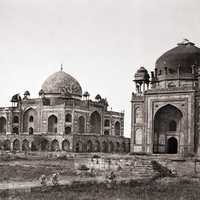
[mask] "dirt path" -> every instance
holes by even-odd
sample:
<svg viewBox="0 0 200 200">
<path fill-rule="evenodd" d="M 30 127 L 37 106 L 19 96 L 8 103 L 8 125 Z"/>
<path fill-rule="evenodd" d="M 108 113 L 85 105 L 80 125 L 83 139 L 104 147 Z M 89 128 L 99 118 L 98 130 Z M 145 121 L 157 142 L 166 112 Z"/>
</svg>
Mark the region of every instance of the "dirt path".
<svg viewBox="0 0 200 200">
<path fill-rule="evenodd" d="M 1 182 L 0 185 L 0 190 L 4 190 L 9 189 L 13 190 L 16 189 L 23 189 L 35 187 L 40 187 L 41 185 L 40 181 L 38 180 L 34 180 L 36 181 L 27 181 L 21 182 L 17 181 L 9 182 Z M 59 180 L 59 185 L 68 185 L 70 184 L 74 181 L 81 181 L 79 182 L 84 181 L 82 182 L 92 180 L 102 181 L 104 180 L 103 177 L 88 178 L 84 178 L 76 177 L 77 178 L 73 178 L 66 180 L 67 179 L 63 179 Z M 52 185 L 51 181 L 47 181 L 47 186 L 51 186 Z"/>
</svg>

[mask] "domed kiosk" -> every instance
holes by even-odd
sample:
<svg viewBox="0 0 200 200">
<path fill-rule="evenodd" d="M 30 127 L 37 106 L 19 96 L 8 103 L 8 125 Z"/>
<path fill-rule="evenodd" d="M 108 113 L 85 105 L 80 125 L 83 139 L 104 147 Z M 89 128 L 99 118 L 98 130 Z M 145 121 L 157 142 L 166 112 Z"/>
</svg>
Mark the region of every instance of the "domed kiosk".
<svg viewBox="0 0 200 200">
<path fill-rule="evenodd" d="M 200 49 L 193 43 L 186 39 L 185 39 L 175 47 L 167 51 L 158 58 L 155 64 L 155 70 L 151 72 L 150 83 L 151 87 L 144 87 L 143 92 L 137 87 L 141 82 L 145 83 L 144 75 L 149 73 L 145 68 L 140 69 L 136 72 L 134 81 L 136 85 L 136 93 L 132 94 L 132 119 L 131 128 L 132 132 L 131 147 L 131 152 L 140 152 L 154 154 L 175 154 L 184 155 L 200 154 L 200 148 L 199 141 L 200 117 L 199 113 L 200 107 Z"/>
</svg>

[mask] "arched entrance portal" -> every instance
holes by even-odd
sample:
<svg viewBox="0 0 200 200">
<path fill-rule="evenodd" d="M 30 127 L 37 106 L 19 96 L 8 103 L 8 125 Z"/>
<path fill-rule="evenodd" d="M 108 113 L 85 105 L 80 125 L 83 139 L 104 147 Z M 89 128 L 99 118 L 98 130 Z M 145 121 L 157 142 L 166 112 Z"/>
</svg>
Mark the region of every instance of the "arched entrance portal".
<svg viewBox="0 0 200 200">
<path fill-rule="evenodd" d="M 173 137 L 172 137 L 168 139 L 167 146 L 168 146 L 167 150 L 168 152 L 166 153 L 172 154 L 176 154 L 177 153 L 178 145 L 177 139 Z"/>
<path fill-rule="evenodd" d="M 172 105 L 168 104 L 157 111 L 154 118 L 154 125 L 153 144 L 153 153 L 177 153 L 177 146 L 178 146 L 176 138 L 173 136 L 179 136 L 181 131 L 183 131 L 183 119 L 182 121 L 183 116 L 182 112 L 176 107 Z M 167 139 L 170 138 L 174 138 L 170 140 Z"/>
</svg>

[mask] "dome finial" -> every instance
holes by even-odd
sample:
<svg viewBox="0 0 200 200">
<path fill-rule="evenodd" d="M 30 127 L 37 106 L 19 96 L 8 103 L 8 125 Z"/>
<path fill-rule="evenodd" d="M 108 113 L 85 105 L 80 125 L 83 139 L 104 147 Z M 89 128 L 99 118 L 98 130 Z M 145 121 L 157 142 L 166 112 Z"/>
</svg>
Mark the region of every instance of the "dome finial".
<svg viewBox="0 0 200 200">
<path fill-rule="evenodd" d="M 63 71 L 63 64 L 61 64 L 60 72 L 61 71 Z"/>
<path fill-rule="evenodd" d="M 189 44 L 193 46 L 196 45 L 190 41 L 186 38 L 185 38 L 181 41 L 183 42 L 178 43 L 178 45 L 187 45 Z"/>
</svg>

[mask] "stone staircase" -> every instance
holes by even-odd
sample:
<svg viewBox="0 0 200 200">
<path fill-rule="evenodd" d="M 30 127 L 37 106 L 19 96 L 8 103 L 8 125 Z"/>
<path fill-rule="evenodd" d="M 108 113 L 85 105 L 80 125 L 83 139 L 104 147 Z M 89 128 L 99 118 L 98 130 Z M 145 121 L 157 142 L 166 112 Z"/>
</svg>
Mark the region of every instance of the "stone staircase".
<svg viewBox="0 0 200 200">
<path fill-rule="evenodd" d="M 120 173 L 118 174 L 122 177 L 128 177 L 134 179 L 152 178 L 156 173 L 153 169 L 151 162 L 151 160 L 146 160 L 135 158 L 137 159 L 132 160 L 132 161 L 129 165 L 125 165 L 120 171 L 117 171 L 117 174 Z"/>
</svg>

